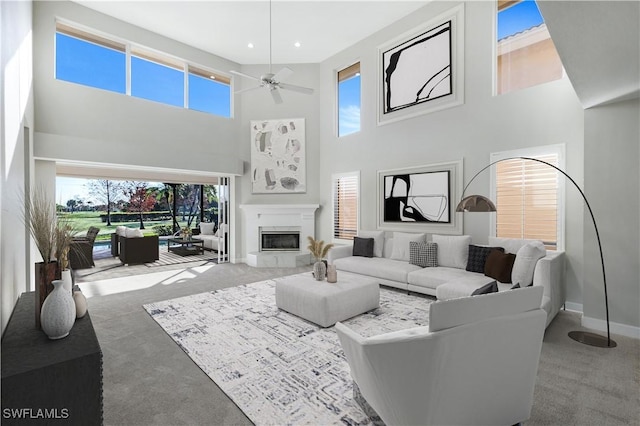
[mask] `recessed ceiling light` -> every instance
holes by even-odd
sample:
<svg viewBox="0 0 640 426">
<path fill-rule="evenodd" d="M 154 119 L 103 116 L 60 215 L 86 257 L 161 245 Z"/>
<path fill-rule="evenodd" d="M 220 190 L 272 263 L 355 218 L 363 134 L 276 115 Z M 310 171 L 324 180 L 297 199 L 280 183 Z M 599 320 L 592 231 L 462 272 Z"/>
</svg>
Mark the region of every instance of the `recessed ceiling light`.
<svg viewBox="0 0 640 426">
<path fill-rule="evenodd" d="M 254 48 L 254 44 L 252 43 L 248 43 L 247 47 L 250 48 Z"/>
<path fill-rule="evenodd" d="M 211 79 L 215 80 L 216 79 L 215 75 L 211 75 L 210 78 Z"/>
<path fill-rule="evenodd" d="M 301 45 L 301 43 L 299 42 L 295 42 L 294 45 L 296 48 L 300 47 Z"/>
</svg>

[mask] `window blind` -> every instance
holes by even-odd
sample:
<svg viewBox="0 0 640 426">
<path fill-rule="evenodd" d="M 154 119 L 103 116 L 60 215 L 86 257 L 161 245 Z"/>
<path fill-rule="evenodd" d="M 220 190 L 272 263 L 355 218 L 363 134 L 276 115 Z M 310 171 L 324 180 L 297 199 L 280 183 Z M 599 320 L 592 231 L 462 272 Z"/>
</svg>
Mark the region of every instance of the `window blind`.
<svg viewBox="0 0 640 426">
<path fill-rule="evenodd" d="M 499 162 L 496 166 L 496 237 L 535 239 L 541 240 L 550 249 L 556 249 L 558 240 L 558 202 L 559 178 L 556 170 L 544 164 L 528 160 L 515 159 Z M 558 154 L 550 154 L 532 157 L 558 166 Z"/>
<path fill-rule="evenodd" d="M 359 184 L 357 175 L 348 175 L 334 178 L 333 187 L 334 223 L 334 238 L 339 239 L 352 239 L 357 235 L 358 223 L 358 188 Z"/>
</svg>

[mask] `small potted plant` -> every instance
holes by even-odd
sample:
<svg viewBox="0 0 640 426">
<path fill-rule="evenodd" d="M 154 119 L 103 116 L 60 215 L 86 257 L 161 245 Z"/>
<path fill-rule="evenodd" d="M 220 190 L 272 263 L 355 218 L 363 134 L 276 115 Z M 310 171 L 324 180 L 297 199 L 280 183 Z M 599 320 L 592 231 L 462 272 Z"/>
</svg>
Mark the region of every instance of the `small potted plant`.
<svg viewBox="0 0 640 426">
<path fill-rule="evenodd" d="M 309 244 L 307 248 L 311 253 L 315 257 L 316 261 L 313 266 L 313 270 L 314 276 L 316 280 L 321 281 L 325 279 L 327 267 L 323 260 L 326 256 L 328 252 L 334 245 L 332 244 L 325 244 L 323 240 L 317 241 L 313 237 L 309 236 L 308 237 Z"/>
</svg>

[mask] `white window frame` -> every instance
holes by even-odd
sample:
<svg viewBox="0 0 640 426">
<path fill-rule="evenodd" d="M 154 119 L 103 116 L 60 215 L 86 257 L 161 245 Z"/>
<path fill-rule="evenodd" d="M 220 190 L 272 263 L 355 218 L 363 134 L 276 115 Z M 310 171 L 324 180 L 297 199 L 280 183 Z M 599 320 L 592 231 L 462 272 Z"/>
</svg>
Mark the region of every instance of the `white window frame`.
<svg viewBox="0 0 640 426">
<path fill-rule="evenodd" d="M 356 218 L 357 222 L 356 227 L 356 234 L 360 228 L 361 221 L 360 214 L 360 208 L 361 182 L 360 171 L 353 171 L 355 172 L 336 173 L 331 175 L 331 192 L 332 214 L 331 234 L 333 243 L 344 244 L 352 244 L 354 240 L 341 238 L 335 238 L 336 208 L 337 207 L 335 202 L 336 196 L 335 189 L 336 191 L 336 181 L 341 178 L 348 177 L 357 177 L 357 182 L 356 195 L 357 209 Z"/>
<path fill-rule="evenodd" d="M 490 163 L 494 163 L 506 159 L 517 157 L 530 157 L 534 158 L 544 155 L 556 154 L 558 157 L 558 162 L 557 167 L 564 171 L 565 167 L 566 149 L 564 144 L 550 145 L 526 148 L 514 150 L 495 152 L 490 154 Z M 564 250 L 565 244 L 565 221 L 566 199 L 565 195 L 566 177 L 561 173 L 556 171 L 558 175 L 557 232 L 556 250 L 560 251 Z M 496 166 L 491 166 L 490 189 L 490 194 L 491 200 L 496 200 Z M 491 214 L 490 235 L 495 237 L 497 231 L 496 214 Z"/>
</svg>

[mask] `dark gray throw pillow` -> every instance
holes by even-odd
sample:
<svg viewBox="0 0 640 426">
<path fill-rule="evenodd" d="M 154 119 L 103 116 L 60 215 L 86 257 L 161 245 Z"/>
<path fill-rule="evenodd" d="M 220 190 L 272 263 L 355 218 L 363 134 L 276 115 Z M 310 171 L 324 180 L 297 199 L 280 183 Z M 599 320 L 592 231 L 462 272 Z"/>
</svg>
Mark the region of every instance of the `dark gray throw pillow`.
<svg viewBox="0 0 640 426">
<path fill-rule="evenodd" d="M 496 281 L 493 281 L 475 290 L 471 295 L 476 295 L 487 294 L 491 293 L 498 292 L 498 286 Z"/>
<path fill-rule="evenodd" d="M 374 238 L 366 238 L 354 237 L 354 242 L 352 256 L 370 257 L 369 258 L 373 257 L 374 249 Z"/>
<path fill-rule="evenodd" d="M 486 247 L 473 245 L 469 245 L 468 260 L 466 270 L 471 272 L 484 273 L 486 260 L 492 250 L 495 249 L 504 252 L 504 248 L 500 247 Z"/>
</svg>

